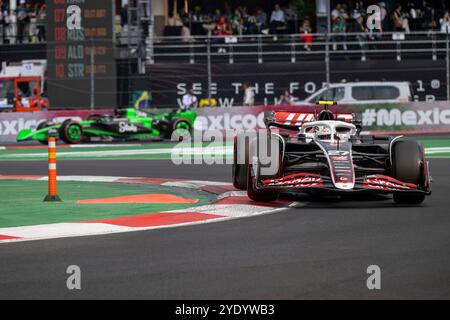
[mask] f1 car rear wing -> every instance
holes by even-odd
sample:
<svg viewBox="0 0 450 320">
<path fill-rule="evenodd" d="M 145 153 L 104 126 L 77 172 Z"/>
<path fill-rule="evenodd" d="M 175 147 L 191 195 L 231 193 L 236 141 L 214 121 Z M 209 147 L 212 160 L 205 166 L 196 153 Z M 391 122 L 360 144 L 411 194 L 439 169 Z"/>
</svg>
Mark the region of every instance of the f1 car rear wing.
<svg viewBox="0 0 450 320">
<path fill-rule="evenodd" d="M 299 112 L 301 113 L 282 111 L 270 111 L 265 113 L 264 120 L 265 124 L 267 128 L 273 126 L 287 129 L 296 130 L 300 127 L 305 123 L 319 120 L 319 113 L 311 113 Z M 332 113 L 334 119 L 350 123 L 354 123 L 355 118 L 354 114 L 348 113 Z"/>
</svg>

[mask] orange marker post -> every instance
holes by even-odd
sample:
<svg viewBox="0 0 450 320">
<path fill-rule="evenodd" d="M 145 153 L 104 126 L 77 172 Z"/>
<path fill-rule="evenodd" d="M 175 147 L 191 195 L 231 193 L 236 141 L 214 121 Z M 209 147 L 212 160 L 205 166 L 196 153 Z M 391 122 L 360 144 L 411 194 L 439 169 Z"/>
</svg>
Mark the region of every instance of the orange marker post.
<svg viewBox="0 0 450 320">
<path fill-rule="evenodd" d="M 56 177 L 57 179 L 56 168 L 56 138 L 51 136 L 48 139 L 48 193 L 44 200 L 45 201 L 61 201 L 60 197 L 57 194 L 57 184 Z"/>
</svg>

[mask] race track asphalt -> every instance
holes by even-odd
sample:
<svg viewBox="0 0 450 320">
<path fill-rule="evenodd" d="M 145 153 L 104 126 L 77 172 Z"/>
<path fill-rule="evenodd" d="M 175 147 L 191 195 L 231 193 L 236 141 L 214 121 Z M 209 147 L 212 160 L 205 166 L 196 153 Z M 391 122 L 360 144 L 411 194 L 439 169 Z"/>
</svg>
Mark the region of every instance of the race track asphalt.
<svg viewBox="0 0 450 320">
<path fill-rule="evenodd" d="M 217 223 L 176 228 L 88 237 L 71 238 L 1 244 L 0 249 L 0 299 L 36 298 L 77 299 L 81 298 L 168 299 L 347 299 L 409 298 L 416 299 L 450 299 L 450 159 L 432 159 L 430 165 L 433 178 L 433 193 L 421 207 L 395 206 L 391 199 L 379 198 L 375 200 L 356 198 L 339 201 L 330 200 L 319 202 L 300 197 L 301 206 L 278 213 Z M 174 166 L 163 160 L 113 161 L 98 161 L 61 161 L 58 165 L 58 173 L 66 175 L 106 175 L 164 177 L 229 181 L 230 166 Z M 46 162 L 3 162 L 0 167 L 0 174 L 46 174 Z M 70 265 L 79 265 L 82 273 L 82 290 L 69 291 L 66 287 L 66 268 Z M 366 286 L 368 265 L 378 265 L 381 269 L 381 290 L 368 290 Z"/>
</svg>

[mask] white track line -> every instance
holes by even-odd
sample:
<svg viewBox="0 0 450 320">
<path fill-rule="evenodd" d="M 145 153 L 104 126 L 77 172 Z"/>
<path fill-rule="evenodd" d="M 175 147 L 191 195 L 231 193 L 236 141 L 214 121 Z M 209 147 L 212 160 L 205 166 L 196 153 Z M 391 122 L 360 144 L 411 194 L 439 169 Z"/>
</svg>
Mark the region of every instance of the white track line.
<svg viewBox="0 0 450 320">
<path fill-rule="evenodd" d="M 121 179 L 125 179 L 125 177 L 104 176 L 58 176 L 56 181 L 63 181 L 84 182 L 117 182 L 117 180 Z M 47 181 L 49 178 L 45 176 L 38 179 L 37 180 L 43 181 Z"/>
<path fill-rule="evenodd" d="M 426 148 L 425 151 L 426 154 L 446 153 L 450 152 L 450 147 L 434 147 L 432 148 Z"/>
<path fill-rule="evenodd" d="M 110 150 L 100 151 L 77 151 L 71 152 L 57 151 L 57 157 L 91 157 L 93 158 L 111 156 L 134 155 L 172 155 L 176 157 L 179 157 L 187 155 L 207 155 L 205 156 L 217 155 L 232 154 L 233 147 L 196 147 L 192 148 L 171 148 L 149 149 Z M 21 158 L 44 157 L 48 156 L 48 152 L 40 152 L 38 153 L 27 153 L 7 154 L 0 156 L 3 158 Z"/>
<path fill-rule="evenodd" d="M 73 144 L 68 146 L 71 148 L 85 148 L 104 147 L 112 147 L 110 148 L 119 147 L 131 147 L 144 146 L 141 144 Z"/>
</svg>

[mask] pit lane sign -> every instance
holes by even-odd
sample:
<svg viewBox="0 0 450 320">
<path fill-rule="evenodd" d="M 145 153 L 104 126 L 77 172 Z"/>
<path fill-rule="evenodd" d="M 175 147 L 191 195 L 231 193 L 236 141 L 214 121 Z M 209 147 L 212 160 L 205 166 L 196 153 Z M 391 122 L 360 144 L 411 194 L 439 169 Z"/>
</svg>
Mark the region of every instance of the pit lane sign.
<svg viewBox="0 0 450 320">
<path fill-rule="evenodd" d="M 113 14 L 114 8 L 112 0 L 98 0 L 94 1 L 80 0 L 48 0 L 47 4 L 48 20 L 47 24 L 48 36 L 47 54 L 48 64 L 48 88 L 50 107 L 60 109 L 87 108 L 94 104 L 96 108 L 115 106 L 116 100 L 115 94 L 116 88 L 114 51 Z"/>
</svg>

